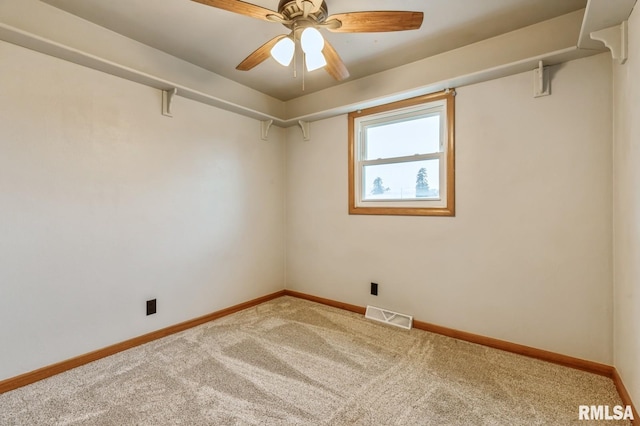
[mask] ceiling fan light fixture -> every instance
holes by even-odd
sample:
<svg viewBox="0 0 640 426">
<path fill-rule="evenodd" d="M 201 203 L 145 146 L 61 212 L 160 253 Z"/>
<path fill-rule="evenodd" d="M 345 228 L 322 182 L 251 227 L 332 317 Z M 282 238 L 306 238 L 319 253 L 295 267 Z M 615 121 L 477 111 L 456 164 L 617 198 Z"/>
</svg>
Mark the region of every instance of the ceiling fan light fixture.
<svg viewBox="0 0 640 426">
<path fill-rule="evenodd" d="M 309 72 L 322 68 L 327 65 L 326 59 L 320 50 L 312 53 L 305 53 L 305 61 L 306 67 Z"/>
<path fill-rule="evenodd" d="M 283 66 L 289 66 L 295 57 L 296 50 L 301 48 L 307 69 L 312 70 L 324 67 L 331 76 L 338 81 L 348 78 L 349 74 L 344 63 L 332 45 L 322 37 L 317 28 L 339 33 L 368 33 L 418 30 L 423 24 L 424 12 L 379 10 L 356 12 L 349 12 L 329 15 L 325 0 L 280 0 L 276 11 L 250 3 L 244 0 L 191 0 L 202 4 L 246 16 L 271 22 L 279 23 L 292 31 L 288 36 L 280 35 L 272 38 L 246 57 L 235 69 L 242 71 L 251 70 L 271 56 Z M 294 67 L 294 78 L 296 75 L 296 68 Z"/>
<path fill-rule="evenodd" d="M 293 41 L 288 37 L 284 37 L 276 43 L 270 52 L 271 56 L 279 63 L 284 66 L 289 66 L 292 60 L 294 55 L 295 45 Z"/>
<path fill-rule="evenodd" d="M 313 27 L 308 27 L 303 30 L 300 40 L 301 45 L 302 49 L 307 55 L 316 53 L 317 52 L 321 52 L 324 46 L 324 40 L 321 33 L 317 29 Z"/>
</svg>

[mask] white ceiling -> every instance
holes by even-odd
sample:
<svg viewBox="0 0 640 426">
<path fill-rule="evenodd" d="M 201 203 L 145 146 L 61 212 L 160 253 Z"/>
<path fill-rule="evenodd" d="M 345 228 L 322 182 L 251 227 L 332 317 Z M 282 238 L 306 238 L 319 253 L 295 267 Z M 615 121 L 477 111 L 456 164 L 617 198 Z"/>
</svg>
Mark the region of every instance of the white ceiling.
<svg viewBox="0 0 640 426">
<path fill-rule="evenodd" d="M 327 73 L 321 70 L 306 74 L 304 93 L 300 72 L 295 79 L 291 68 L 285 68 L 270 59 L 249 71 L 238 71 L 234 68 L 251 52 L 276 35 L 289 32 L 282 25 L 259 20 L 185 0 L 42 0 L 42 1 L 104 27 L 281 100 L 287 100 L 338 85 Z M 420 30 L 391 33 L 352 34 L 323 32 L 339 53 L 349 70 L 353 80 L 463 46 L 577 10 L 585 7 L 588 0 L 402 0 L 352 0 L 348 1 L 326 0 L 330 14 L 357 11 L 386 10 L 407 10 L 424 12 L 424 21 Z M 253 4 L 275 10 L 279 0 L 252 0 Z"/>
</svg>

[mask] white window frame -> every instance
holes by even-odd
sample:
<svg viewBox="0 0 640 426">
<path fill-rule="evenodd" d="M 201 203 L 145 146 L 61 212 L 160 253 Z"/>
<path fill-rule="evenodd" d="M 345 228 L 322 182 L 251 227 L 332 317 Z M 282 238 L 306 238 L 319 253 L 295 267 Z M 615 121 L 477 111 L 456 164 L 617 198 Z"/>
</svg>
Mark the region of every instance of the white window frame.
<svg viewBox="0 0 640 426">
<path fill-rule="evenodd" d="M 454 91 L 443 91 L 363 110 L 356 111 L 349 114 L 349 214 L 455 216 L 454 125 Z M 427 160 L 438 159 L 440 163 L 439 172 L 439 198 L 419 198 L 372 200 L 366 198 L 362 177 L 364 168 L 369 165 L 390 164 Z M 434 115 L 440 115 L 440 151 L 432 153 L 380 159 L 366 159 L 366 142 L 364 138 L 368 127 L 377 126 L 382 123 L 391 124 L 419 117 Z"/>
</svg>

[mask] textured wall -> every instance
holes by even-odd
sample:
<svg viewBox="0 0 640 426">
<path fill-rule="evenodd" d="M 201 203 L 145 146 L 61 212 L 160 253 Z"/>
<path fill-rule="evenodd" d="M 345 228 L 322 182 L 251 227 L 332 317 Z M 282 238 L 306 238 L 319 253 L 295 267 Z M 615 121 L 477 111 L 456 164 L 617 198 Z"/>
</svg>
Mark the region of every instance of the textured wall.
<svg viewBox="0 0 640 426">
<path fill-rule="evenodd" d="M 629 20 L 629 59 L 625 65 L 614 64 L 614 115 L 615 119 L 614 136 L 614 284 L 614 353 L 615 365 L 622 377 L 623 381 L 635 404 L 636 408 L 640 407 L 640 232 L 640 143 L 640 86 L 638 79 L 640 72 L 640 12 L 636 7 Z"/>
<path fill-rule="evenodd" d="M 311 124 L 312 141 L 302 142 L 297 128 L 287 130 L 287 288 L 360 305 L 373 304 L 413 315 L 419 320 L 604 363 L 612 363 L 612 166 L 611 73 L 610 58 L 604 54 L 552 67 L 552 96 L 533 99 L 533 75 L 529 72 L 458 89 L 456 101 L 456 167 L 457 173 L 456 218 L 423 217 L 355 216 L 347 215 L 347 117 L 342 116 Z M 380 296 L 368 295 L 371 280 L 380 283 Z"/>
<path fill-rule="evenodd" d="M 284 135 L 282 129 L 272 128 L 269 142 L 260 140 L 260 122 L 180 98 L 174 98 L 174 118 L 161 116 L 161 92 L 2 42 L 0 46 L 3 68 L 0 84 L 0 307 L 0 380 L 282 289 L 284 280 Z M 158 299 L 158 314 L 145 317 L 145 300 Z"/>
</svg>

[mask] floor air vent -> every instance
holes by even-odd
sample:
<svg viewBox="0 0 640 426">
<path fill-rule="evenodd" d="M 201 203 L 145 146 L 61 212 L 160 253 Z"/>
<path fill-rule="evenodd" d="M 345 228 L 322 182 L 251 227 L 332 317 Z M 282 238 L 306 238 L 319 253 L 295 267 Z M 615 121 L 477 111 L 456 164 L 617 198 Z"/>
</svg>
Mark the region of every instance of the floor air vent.
<svg viewBox="0 0 640 426">
<path fill-rule="evenodd" d="M 369 319 L 385 323 L 406 329 L 412 329 L 412 316 L 395 312 L 372 306 L 367 306 L 366 311 L 365 317 Z"/>
</svg>

